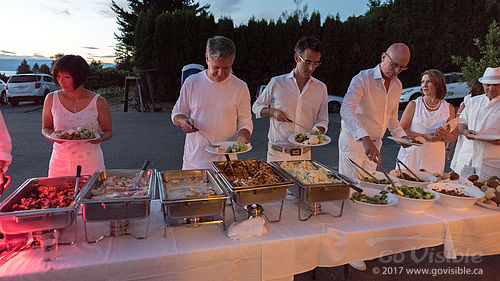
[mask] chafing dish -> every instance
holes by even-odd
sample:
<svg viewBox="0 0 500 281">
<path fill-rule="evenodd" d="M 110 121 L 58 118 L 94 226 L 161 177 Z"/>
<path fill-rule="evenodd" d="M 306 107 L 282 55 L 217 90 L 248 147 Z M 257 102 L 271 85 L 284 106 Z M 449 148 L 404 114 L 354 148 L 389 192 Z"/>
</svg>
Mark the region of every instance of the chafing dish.
<svg viewBox="0 0 500 281">
<path fill-rule="evenodd" d="M 35 232 L 56 229 L 63 229 L 72 225 L 75 219 L 79 206 L 78 202 L 85 191 L 87 187 L 84 183 L 88 180 L 89 176 L 82 176 L 80 180 L 80 192 L 69 206 L 61 208 L 55 208 L 17 211 L 13 211 L 13 205 L 21 203 L 21 199 L 26 197 L 40 185 L 56 187 L 58 190 L 63 189 L 74 189 L 75 181 L 75 177 L 67 176 L 69 177 L 39 178 L 33 178 L 26 181 L 9 196 L 4 200 L 0 206 L 0 232 L 10 235 Z M 75 232 L 75 241 L 76 239 L 76 230 Z"/>
<path fill-rule="evenodd" d="M 112 228 L 119 224 L 124 228 L 127 224 L 126 220 L 148 219 L 145 235 L 137 238 L 139 239 L 146 238 L 149 225 L 150 203 L 156 184 L 156 171 L 149 168 L 143 176 L 149 177 L 148 182 L 148 191 L 146 195 L 142 196 L 123 197 L 113 198 L 98 198 L 92 197 L 92 190 L 99 188 L 106 179 L 113 177 L 135 177 L 138 173 L 138 169 L 113 169 L 109 170 L 102 170 L 95 173 L 91 178 L 88 183 L 84 193 L 79 201 L 82 205 L 84 225 L 87 237 L 87 229 L 86 222 L 110 221 Z M 100 237 L 98 240 L 92 241 L 86 240 L 89 242 L 97 242 L 104 237 Z"/>
<path fill-rule="evenodd" d="M 295 184 L 295 185 L 289 188 L 293 195 L 302 203 L 307 206 L 312 207 L 312 215 L 322 214 L 319 203 L 326 201 L 343 200 L 348 199 L 350 194 L 349 186 L 341 182 L 324 183 L 314 184 L 307 184 L 291 175 L 288 171 L 281 167 L 281 164 L 285 161 L 278 161 L 270 163 L 275 167 L 287 175 Z M 326 166 L 316 161 L 304 160 L 297 161 L 286 161 L 294 164 L 298 164 L 303 161 L 312 163 L 315 168 L 325 170 L 329 177 L 338 181 L 342 180 L 334 176 L 335 172 Z M 339 216 L 342 215 L 344 201 L 342 202 L 340 214 Z M 300 215 L 300 205 L 299 208 L 299 220 L 306 220 L 311 216 L 305 219 L 302 219 Z"/>
<path fill-rule="evenodd" d="M 183 170 L 181 171 L 164 171 L 159 173 L 160 184 L 159 189 L 164 217 L 164 237 L 166 234 L 166 229 L 168 225 L 177 225 L 171 221 L 178 219 L 193 223 L 195 227 L 200 224 L 213 223 L 222 223 L 225 231 L 225 207 L 226 201 L 229 197 L 214 176 L 209 170 Z M 206 221 L 201 220 L 202 217 L 220 216 L 222 214 L 222 219 L 213 219 Z"/>
<path fill-rule="evenodd" d="M 252 205 L 263 203 L 278 201 L 282 201 L 278 222 L 281 218 L 282 208 L 286 193 L 287 188 L 293 184 L 291 180 L 279 169 L 260 159 L 246 159 L 244 160 L 235 160 L 231 161 L 234 169 L 236 171 L 243 165 L 256 165 L 258 164 L 270 167 L 270 171 L 276 177 L 276 181 L 263 184 L 243 185 L 235 185 L 230 179 L 230 173 L 232 173 L 228 167 L 227 161 L 213 162 L 212 166 L 216 173 L 220 179 L 230 192 L 233 200 L 237 204 L 241 206 Z M 261 209 L 254 206 L 248 209 L 257 210 Z"/>
</svg>

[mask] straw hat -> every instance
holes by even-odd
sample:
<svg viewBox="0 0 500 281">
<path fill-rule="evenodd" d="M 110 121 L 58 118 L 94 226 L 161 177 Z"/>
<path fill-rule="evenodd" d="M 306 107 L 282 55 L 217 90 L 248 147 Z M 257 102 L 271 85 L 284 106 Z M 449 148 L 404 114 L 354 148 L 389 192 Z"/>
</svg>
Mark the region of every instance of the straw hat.
<svg viewBox="0 0 500 281">
<path fill-rule="evenodd" d="M 495 68 L 487 67 L 483 75 L 483 77 L 479 78 L 478 81 L 483 84 L 500 84 L 500 67 Z"/>
</svg>

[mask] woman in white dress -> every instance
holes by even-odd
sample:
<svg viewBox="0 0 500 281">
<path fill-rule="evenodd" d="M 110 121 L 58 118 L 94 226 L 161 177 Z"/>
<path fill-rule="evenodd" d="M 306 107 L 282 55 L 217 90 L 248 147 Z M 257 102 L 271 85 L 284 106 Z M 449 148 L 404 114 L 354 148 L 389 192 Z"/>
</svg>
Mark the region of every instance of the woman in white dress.
<svg viewBox="0 0 500 281">
<path fill-rule="evenodd" d="M 75 174 L 77 165 L 82 165 L 82 175 L 88 175 L 93 173 L 97 170 L 104 169 L 103 154 L 99 143 L 108 140 L 112 137 L 111 115 L 109 105 L 104 98 L 84 88 L 83 84 L 88 77 L 89 69 L 88 63 L 80 56 L 66 55 L 56 61 L 53 71 L 53 75 L 62 90 L 51 93 L 45 99 L 42 116 L 42 134 L 48 139 L 54 142 L 53 149 L 49 165 L 48 177 L 70 176 Z M 89 141 L 79 141 L 79 142 L 55 140 L 49 136 L 55 131 L 66 131 L 71 129 L 75 130 L 79 127 L 85 127 L 94 133 L 99 134 L 99 138 Z"/>
<path fill-rule="evenodd" d="M 421 146 L 413 146 L 406 148 L 401 147 L 397 157 L 412 170 L 417 170 L 424 169 L 428 172 L 433 173 L 443 173 L 445 164 L 445 142 L 453 140 L 454 136 L 449 130 L 443 127 L 447 122 L 455 117 L 455 112 L 454 107 L 444 100 L 447 90 L 444 76 L 440 70 L 431 69 L 424 72 L 421 77 L 421 88 L 423 96 L 411 101 L 406 108 L 401 118 L 401 126 L 405 131 L 408 136 L 412 139 L 419 136 L 425 138 L 426 142 Z"/>
</svg>

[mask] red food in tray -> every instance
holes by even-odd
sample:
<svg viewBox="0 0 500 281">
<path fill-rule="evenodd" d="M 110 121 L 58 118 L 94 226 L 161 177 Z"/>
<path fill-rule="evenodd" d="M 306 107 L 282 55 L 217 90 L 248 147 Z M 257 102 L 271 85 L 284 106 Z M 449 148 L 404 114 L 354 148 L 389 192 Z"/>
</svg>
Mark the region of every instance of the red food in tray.
<svg viewBox="0 0 500 281">
<path fill-rule="evenodd" d="M 12 211 L 31 210 L 43 209 L 56 208 L 62 208 L 67 207 L 73 203 L 73 199 L 71 198 L 74 192 L 74 182 L 66 182 L 62 188 L 60 187 L 51 186 L 39 185 L 32 189 L 30 193 L 26 196 L 22 198 L 19 203 L 13 204 Z M 83 188 L 84 182 L 79 182 L 79 189 Z"/>
</svg>

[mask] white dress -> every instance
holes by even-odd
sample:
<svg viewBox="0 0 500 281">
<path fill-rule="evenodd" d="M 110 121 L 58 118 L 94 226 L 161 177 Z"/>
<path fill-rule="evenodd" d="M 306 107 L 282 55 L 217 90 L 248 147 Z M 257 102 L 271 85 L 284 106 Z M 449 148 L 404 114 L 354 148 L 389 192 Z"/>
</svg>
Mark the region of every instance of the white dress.
<svg viewBox="0 0 500 281">
<path fill-rule="evenodd" d="M 433 142 L 427 141 L 421 146 L 412 146 L 408 148 L 401 147 L 397 157 L 412 170 L 424 169 L 431 173 L 443 173 L 445 164 L 445 143 L 442 141 Z M 444 126 L 449 118 L 449 109 L 450 105 L 446 101 L 442 100 L 439 108 L 434 111 L 429 111 L 425 106 L 421 96 L 415 100 L 416 106 L 412 121 L 410 127 L 411 131 L 422 134 L 429 134 L 435 132 L 437 128 Z"/>
<path fill-rule="evenodd" d="M 65 142 L 63 143 L 54 143 L 51 158 L 49 164 L 49 177 L 72 176 L 76 174 L 76 165 L 82 165 L 82 175 L 90 175 L 97 170 L 104 169 L 104 163 L 103 154 L 99 144 L 92 144 L 88 142 Z M 78 112 L 74 113 L 65 108 L 61 103 L 59 99 L 60 90 L 53 94 L 53 100 L 51 112 L 53 117 L 54 130 L 64 130 L 75 129 L 79 127 L 85 127 L 95 133 L 101 133 L 98 118 L 97 100 L 99 96 L 96 94 L 87 107 Z"/>
</svg>

